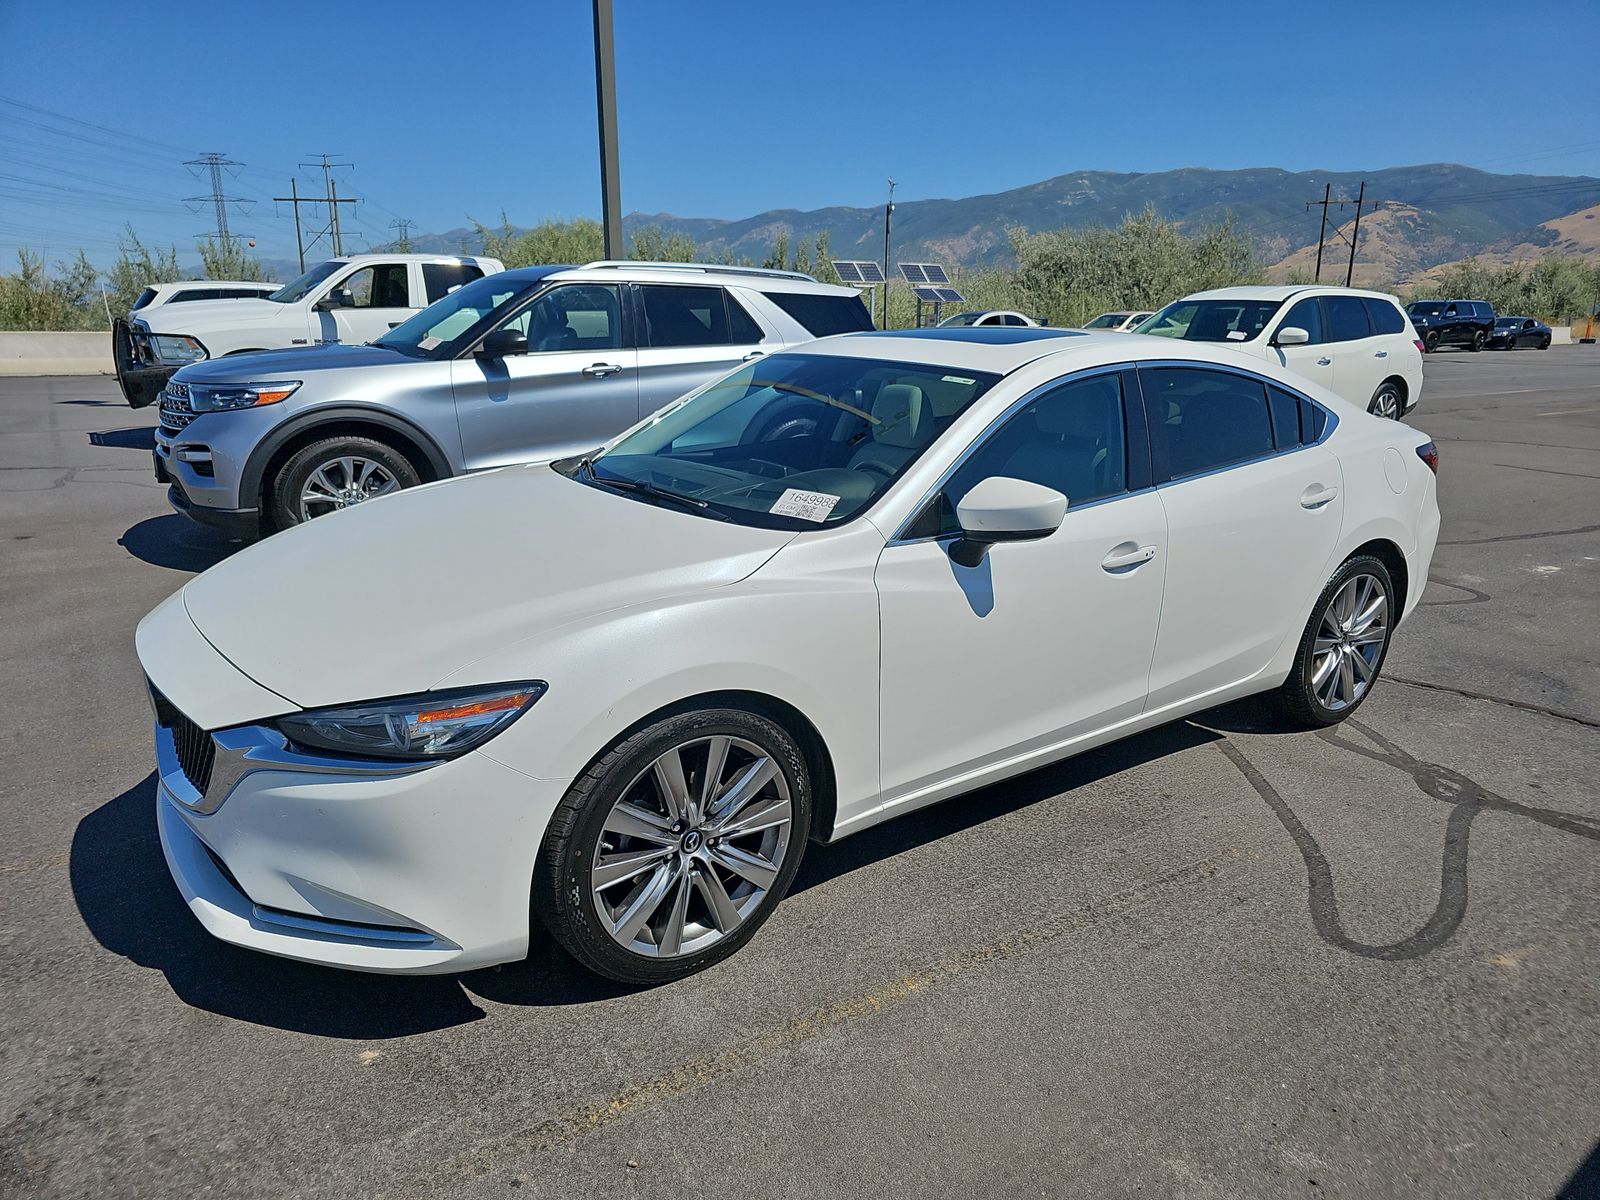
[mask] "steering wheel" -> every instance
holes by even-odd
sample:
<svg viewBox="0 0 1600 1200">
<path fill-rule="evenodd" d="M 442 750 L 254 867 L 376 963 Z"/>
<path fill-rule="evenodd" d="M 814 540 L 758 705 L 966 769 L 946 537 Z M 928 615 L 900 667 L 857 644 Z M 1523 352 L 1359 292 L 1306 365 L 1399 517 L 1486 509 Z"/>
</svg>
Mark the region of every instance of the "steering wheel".
<svg viewBox="0 0 1600 1200">
<path fill-rule="evenodd" d="M 884 464 L 868 460 L 855 465 L 852 469 L 879 474 L 886 480 L 892 479 L 894 475 L 893 470 Z"/>
</svg>

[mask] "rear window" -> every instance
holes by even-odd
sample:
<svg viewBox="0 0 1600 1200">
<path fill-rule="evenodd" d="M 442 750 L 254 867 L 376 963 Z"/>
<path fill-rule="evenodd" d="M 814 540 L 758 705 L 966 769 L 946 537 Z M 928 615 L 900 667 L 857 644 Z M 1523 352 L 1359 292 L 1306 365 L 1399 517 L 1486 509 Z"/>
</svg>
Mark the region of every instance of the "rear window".
<svg viewBox="0 0 1600 1200">
<path fill-rule="evenodd" d="M 794 292 L 763 292 L 764 296 L 816 337 L 852 332 L 868 331 L 874 328 L 872 319 L 859 295 L 851 296 L 825 295 Z"/>
<path fill-rule="evenodd" d="M 1372 298 L 1363 298 L 1362 303 L 1365 308 L 1374 334 L 1391 334 L 1403 332 L 1405 325 L 1405 317 L 1395 305 L 1389 301 Z"/>
<path fill-rule="evenodd" d="M 457 287 L 482 277 L 483 271 L 475 265 L 464 263 L 424 263 L 422 268 L 427 304 L 431 305 Z"/>
</svg>

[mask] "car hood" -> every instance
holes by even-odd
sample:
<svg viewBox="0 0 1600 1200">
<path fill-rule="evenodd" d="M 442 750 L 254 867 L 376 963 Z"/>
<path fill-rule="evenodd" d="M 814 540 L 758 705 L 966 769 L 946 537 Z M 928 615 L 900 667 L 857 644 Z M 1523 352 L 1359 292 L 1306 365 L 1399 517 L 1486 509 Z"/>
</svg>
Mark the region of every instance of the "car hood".
<svg viewBox="0 0 1600 1200">
<path fill-rule="evenodd" d="M 309 372 L 371 366 L 388 366 L 423 361 L 395 350 L 373 345 L 327 345 L 311 347 L 260 351 L 199 362 L 181 368 L 175 378 L 182 382 L 194 384 L 232 383 L 292 375 L 303 375 Z"/>
<path fill-rule="evenodd" d="M 746 577 L 796 535 L 788 531 L 746 527 L 657 506 L 568 479 L 545 465 L 511 467 L 412 489 L 312 521 L 256 544 L 191 581 L 182 592 L 187 613 L 207 642 L 253 681 L 306 708 L 416 693 L 481 659 L 486 679 L 494 675 L 493 657 L 511 644 L 602 613 L 732 584 Z"/>
<path fill-rule="evenodd" d="M 210 328 L 227 328 L 272 319 L 283 319 L 293 306 L 260 299 L 234 298 L 217 300 L 200 300 L 159 306 L 134 312 L 133 318 L 143 321 L 153 333 L 199 335 L 199 331 Z"/>
</svg>

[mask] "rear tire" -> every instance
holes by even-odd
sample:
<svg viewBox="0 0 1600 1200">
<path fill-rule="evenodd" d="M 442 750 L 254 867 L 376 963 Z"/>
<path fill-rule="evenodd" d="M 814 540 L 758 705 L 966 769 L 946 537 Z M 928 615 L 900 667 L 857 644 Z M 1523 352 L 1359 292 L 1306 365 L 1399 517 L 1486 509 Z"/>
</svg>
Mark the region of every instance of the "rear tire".
<svg viewBox="0 0 1600 1200">
<path fill-rule="evenodd" d="M 712 708 L 664 718 L 618 743 L 575 781 L 551 817 L 534 875 L 533 911 L 578 963 L 601 975 L 632 984 L 653 985 L 686 977 L 730 956 L 747 943 L 786 893 L 799 867 L 810 831 L 813 794 L 808 766 L 794 739 L 776 722 L 742 709 Z"/>
<path fill-rule="evenodd" d="M 1397 421 L 1402 418 L 1404 406 L 1400 390 L 1393 381 L 1385 381 L 1378 387 L 1369 404 L 1368 412 L 1372 415 Z"/>
<path fill-rule="evenodd" d="M 422 483 L 419 471 L 404 454 L 388 444 L 368 437 L 346 435 L 324 438 L 307 445 L 290 457 L 274 477 L 268 494 L 267 513 L 274 529 L 280 530 L 381 495 Z"/>
<path fill-rule="evenodd" d="M 1387 567 L 1375 556 L 1359 555 L 1342 564 L 1321 592 L 1303 633 L 1290 674 L 1276 695 L 1285 716 L 1300 728 L 1328 727 L 1348 719 L 1363 702 L 1377 681 L 1385 659 L 1397 614 L 1394 610 L 1395 590 Z"/>
<path fill-rule="evenodd" d="M 1430 331 L 1425 335 L 1424 342 L 1426 352 L 1431 353 L 1437 350 L 1439 343 L 1439 334 L 1435 331 Z"/>
<path fill-rule="evenodd" d="M 1542 339 L 1538 348 L 1542 351 L 1550 349 L 1551 344 L 1551 338 L 1547 336 Z"/>
</svg>

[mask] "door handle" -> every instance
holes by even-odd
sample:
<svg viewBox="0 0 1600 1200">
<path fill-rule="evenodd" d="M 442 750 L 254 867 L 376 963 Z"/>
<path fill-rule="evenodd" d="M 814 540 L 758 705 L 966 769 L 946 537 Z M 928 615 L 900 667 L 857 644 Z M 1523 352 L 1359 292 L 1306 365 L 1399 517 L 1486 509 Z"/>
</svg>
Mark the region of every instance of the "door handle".
<svg viewBox="0 0 1600 1200">
<path fill-rule="evenodd" d="M 1110 573 L 1138 566 L 1150 561 L 1156 556 L 1157 548 L 1152 545 L 1139 546 L 1131 542 L 1124 542 L 1113 548 L 1102 560 L 1102 568 Z"/>
<path fill-rule="evenodd" d="M 1381 359 L 1388 357 L 1388 352 L 1385 350 L 1380 350 L 1375 353 L 1375 357 Z"/>
<path fill-rule="evenodd" d="M 741 360 L 741 362 L 748 362 L 760 357 L 764 356 L 764 352 L 757 350 L 746 354 Z"/>
<path fill-rule="evenodd" d="M 1324 356 L 1316 360 L 1317 365 L 1324 366 L 1331 365 L 1331 358 Z"/>
<path fill-rule="evenodd" d="M 582 369 L 581 373 L 591 378 L 602 378 L 622 371 L 623 367 L 617 364 L 601 363 L 596 363 Z"/>
<path fill-rule="evenodd" d="M 1326 486 L 1319 484 L 1312 484 L 1303 491 L 1300 497 L 1300 505 L 1307 510 L 1314 510 L 1325 506 L 1338 496 L 1338 488 L 1334 486 Z"/>
</svg>

